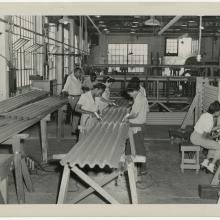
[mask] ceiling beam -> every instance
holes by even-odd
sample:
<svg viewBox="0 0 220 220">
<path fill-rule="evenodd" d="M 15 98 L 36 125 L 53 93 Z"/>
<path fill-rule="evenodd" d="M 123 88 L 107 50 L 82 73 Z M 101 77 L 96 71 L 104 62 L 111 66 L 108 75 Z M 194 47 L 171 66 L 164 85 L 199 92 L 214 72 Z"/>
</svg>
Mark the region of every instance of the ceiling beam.
<svg viewBox="0 0 220 220">
<path fill-rule="evenodd" d="M 158 35 L 160 35 L 164 32 L 175 23 L 183 16 L 176 16 L 171 20 L 170 20 L 168 24 L 163 27 L 158 33 Z"/>
<path fill-rule="evenodd" d="M 90 17 L 91 16 L 86 16 L 90 21 L 98 32 L 100 35 L 101 33 L 101 32 L 97 26 L 94 22 Z"/>
</svg>

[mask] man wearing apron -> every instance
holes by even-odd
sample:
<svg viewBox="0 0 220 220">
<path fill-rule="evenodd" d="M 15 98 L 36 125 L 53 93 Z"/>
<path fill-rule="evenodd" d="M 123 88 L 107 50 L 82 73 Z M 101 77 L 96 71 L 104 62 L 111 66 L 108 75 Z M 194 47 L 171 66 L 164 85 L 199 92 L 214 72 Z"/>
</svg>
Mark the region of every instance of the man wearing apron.
<svg viewBox="0 0 220 220">
<path fill-rule="evenodd" d="M 82 85 L 81 81 L 82 77 L 82 70 L 79 68 L 75 68 L 73 72 L 69 75 L 62 91 L 63 93 L 67 93 L 69 102 L 70 105 L 73 113 L 72 122 L 72 134 L 75 134 L 77 130 L 80 116 L 79 115 L 75 110 L 76 105 L 82 93 Z"/>
<path fill-rule="evenodd" d="M 76 111 L 82 114 L 79 129 L 80 127 L 80 131 L 79 140 L 80 140 L 87 135 L 92 128 L 98 123 L 99 119 L 99 110 L 97 100 L 96 98 L 101 96 L 105 90 L 106 86 L 105 85 L 101 83 L 97 83 L 93 88 L 92 90 L 85 93 L 81 95 L 78 102 L 76 106 Z"/>
</svg>

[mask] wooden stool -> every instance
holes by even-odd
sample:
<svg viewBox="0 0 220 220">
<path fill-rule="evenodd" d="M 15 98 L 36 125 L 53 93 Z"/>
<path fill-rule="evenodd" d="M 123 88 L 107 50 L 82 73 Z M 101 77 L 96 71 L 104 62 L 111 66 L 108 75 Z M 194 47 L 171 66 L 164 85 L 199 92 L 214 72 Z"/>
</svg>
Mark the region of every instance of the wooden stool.
<svg viewBox="0 0 220 220">
<path fill-rule="evenodd" d="M 181 145 L 182 159 L 180 167 L 182 172 L 184 172 L 184 169 L 195 169 L 196 171 L 196 173 L 198 173 L 200 168 L 199 159 L 200 146 L 190 145 Z"/>
<path fill-rule="evenodd" d="M 13 155 L 11 154 L 0 154 L 0 204 L 7 204 L 8 202 L 8 192 L 7 188 L 8 184 L 8 176 L 10 172 L 10 169 L 12 165 L 13 161 Z"/>
</svg>

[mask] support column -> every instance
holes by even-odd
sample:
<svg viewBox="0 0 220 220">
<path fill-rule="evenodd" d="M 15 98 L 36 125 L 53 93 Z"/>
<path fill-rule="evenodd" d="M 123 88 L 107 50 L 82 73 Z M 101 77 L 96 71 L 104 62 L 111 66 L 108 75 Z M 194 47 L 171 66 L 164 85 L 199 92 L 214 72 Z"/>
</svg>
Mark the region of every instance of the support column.
<svg viewBox="0 0 220 220">
<path fill-rule="evenodd" d="M 70 49 L 70 53 L 75 54 L 75 50 L 76 49 L 72 48 L 75 47 L 75 21 L 76 20 L 72 19 L 72 23 L 70 23 L 69 36 L 69 45 L 72 46 L 74 46 L 72 47 Z M 75 65 L 74 58 L 76 56 L 69 56 L 69 71 L 70 73 L 73 69 L 74 71 L 74 63 Z"/>
<path fill-rule="evenodd" d="M 4 23 L 5 22 L 0 22 L 0 64 L 1 68 L 0 81 L 0 101 L 9 97 L 9 69 L 7 64 L 7 60 L 10 60 L 9 47 L 11 48 L 12 47 L 8 44 L 11 44 L 11 35 L 10 33 L 5 31 L 7 28 L 7 30 L 9 29 L 9 25 Z M 5 17 L 4 16 L 0 16 L 1 19 L 9 19 L 9 16 Z"/>
<path fill-rule="evenodd" d="M 57 55 L 56 58 L 56 71 L 57 89 L 57 94 L 60 94 L 62 90 L 64 74 L 64 56 Z M 58 26 L 55 38 L 60 42 L 63 42 L 61 43 L 57 43 L 58 48 L 57 50 L 57 54 L 63 54 L 64 52 L 64 47 L 63 40 L 64 42 L 63 29 L 63 24 L 58 24 Z"/>
</svg>

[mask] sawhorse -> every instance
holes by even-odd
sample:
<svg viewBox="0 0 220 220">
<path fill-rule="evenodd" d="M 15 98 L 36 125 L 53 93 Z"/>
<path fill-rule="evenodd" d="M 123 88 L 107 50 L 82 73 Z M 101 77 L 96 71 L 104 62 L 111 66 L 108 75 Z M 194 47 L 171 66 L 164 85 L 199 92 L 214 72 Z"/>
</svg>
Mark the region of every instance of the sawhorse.
<svg viewBox="0 0 220 220">
<path fill-rule="evenodd" d="M 15 175 L 16 189 L 18 201 L 19 204 L 25 203 L 24 182 L 26 186 L 28 191 L 33 192 L 34 190 L 30 176 L 25 160 L 25 158 L 23 146 L 23 140 L 27 139 L 30 136 L 27 134 L 16 134 L 18 135 L 14 135 L 11 139 L 6 140 L 8 141 L 3 142 L 3 144 L 12 145 L 13 152 L 14 156 L 14 167 Z"/>
</svg>

